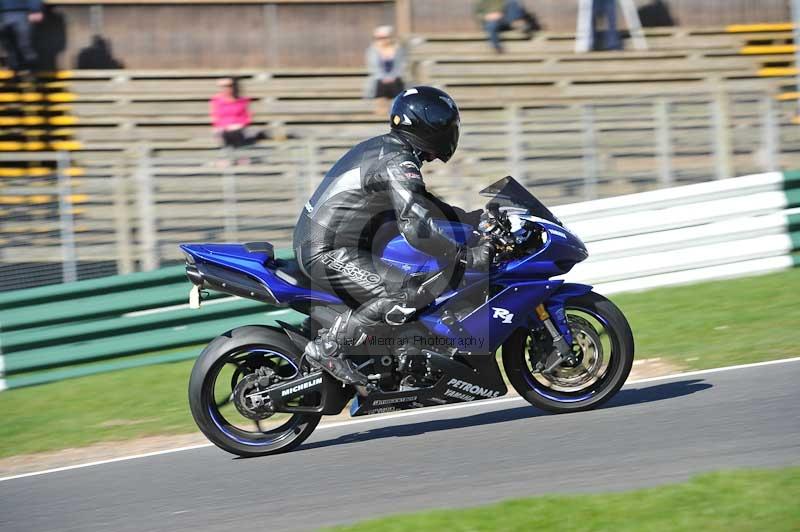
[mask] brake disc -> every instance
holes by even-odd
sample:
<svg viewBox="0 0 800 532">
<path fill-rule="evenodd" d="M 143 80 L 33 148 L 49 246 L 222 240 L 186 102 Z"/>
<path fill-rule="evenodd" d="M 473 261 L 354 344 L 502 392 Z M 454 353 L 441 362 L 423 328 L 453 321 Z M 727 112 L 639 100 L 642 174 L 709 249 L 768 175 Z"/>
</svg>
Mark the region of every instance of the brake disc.
<svg viewBox="0 0 800 532">
<path fill-rule="evenodd" d="M 575 357 L 575 362 L 571 364 L 563 364 L 557 367 L 548 375 L 541 373 L 536 373 L 532 376 L 542 384 L 556 391 L 569 392 L 578 392 L 597 381 L 603 368 L 603 349 L 600 337 L 590 322 L 580 316 L 570 315 L 568 320 L 573 337 L 575 349 L 573 353 Z"/>
<path fill-rule="evenodd" d="M 268 397 L 260 393 L 262 387 L 259 381 L 263 381 L 263 377 L 255 373 L 252 373 L 247 375 L 238 382 L 233 391 L 233 402 L 238 412 L 243 416 L 249 419 L 258 421 L 266 419 L 274 414 Z"/>
</svg>

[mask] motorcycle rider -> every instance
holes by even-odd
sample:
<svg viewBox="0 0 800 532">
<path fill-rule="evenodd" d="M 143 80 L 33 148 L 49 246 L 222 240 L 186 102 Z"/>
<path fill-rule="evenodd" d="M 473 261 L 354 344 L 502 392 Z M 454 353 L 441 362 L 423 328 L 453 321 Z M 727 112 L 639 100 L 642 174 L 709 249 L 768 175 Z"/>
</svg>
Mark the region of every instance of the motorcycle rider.
<svg viewBox="0 0 800 532">
<path fill-rule="evenodd" d="M 322 329 L 318 338 L 307 344 L 304 355 L 311 364 L 350 384 L 365 384 L 367 379 L 346 356 L 341 348 L 363 344 L 370 330 L 380 324 L 398 326 L 408 321 L 416 311 L 428 305 L 438 294 L 426 293 L 425 283 L 409 283 L 409 274 L 374 260 L 386 235 L 396 235 L 398 230 L 414 248 L 452 263 L 460 262 L 465 267 L 487 272 L 496 253 L 492 241 L 485 240 L 470 248 L 458 243 L 434 224 L 437 218 L 457 219 L 475 226 L 482 211 L 468 213 L 444 203 L 426 190 L 421 171 L 422 163 L 438 159 L 446 163 L 456 151 L 460 133 L 460 115 L 457 105 L 445 92 L 431 87 L 419 86 L 404 91 L 395 99 L 390 114 L 391 132 L 357 144 L 333 166 L 302 211 L 294 233 L 294 248 L 301 268 L 315 283 L 340 296 L 351 309 L 339 316 L 329 330 Z"/>
</svg>

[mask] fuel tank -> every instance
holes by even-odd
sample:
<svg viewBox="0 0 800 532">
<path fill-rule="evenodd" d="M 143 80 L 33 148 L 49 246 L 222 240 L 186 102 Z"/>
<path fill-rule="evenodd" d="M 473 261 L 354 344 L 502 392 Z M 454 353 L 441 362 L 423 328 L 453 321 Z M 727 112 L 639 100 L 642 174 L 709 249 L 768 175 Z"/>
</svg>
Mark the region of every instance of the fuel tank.
<svg viewBox="0 0 800 532">
<path fill-rule="evenodd" d="M 388 242 L 381 255 L 381 260 L 386 264 L 410 273 L 440 271 L 444 265 L 435 257 L 427 254 L 411 246 L 402 235 L 397 235 Z M 474 229 L 470 225 L 457 222 L 437 221 L 436 224 L 441 231 L 457 242 L 464 244 L 470 244 Z"/>
</svg>

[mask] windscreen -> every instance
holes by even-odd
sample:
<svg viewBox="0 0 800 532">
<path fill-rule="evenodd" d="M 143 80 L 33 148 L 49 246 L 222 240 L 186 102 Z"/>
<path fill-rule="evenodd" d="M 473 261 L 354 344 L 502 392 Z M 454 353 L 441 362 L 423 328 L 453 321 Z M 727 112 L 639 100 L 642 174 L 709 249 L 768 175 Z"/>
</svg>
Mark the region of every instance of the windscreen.
<svg viewBox="0 0 800 532">
<path fill-rule="evenodd" d="M 492 198 L 493 202 L 497 203 L 499 207 L 513 207 L 522 208 L 529 211 L 531 215 L 550 221 L 559 225 L 563 226 L 562 222 L 542 203 L 536 198 L 524 187 L 511 176 L 507 176 L 491 185 L 480 192 L 480 195 Z"/>
</svg>

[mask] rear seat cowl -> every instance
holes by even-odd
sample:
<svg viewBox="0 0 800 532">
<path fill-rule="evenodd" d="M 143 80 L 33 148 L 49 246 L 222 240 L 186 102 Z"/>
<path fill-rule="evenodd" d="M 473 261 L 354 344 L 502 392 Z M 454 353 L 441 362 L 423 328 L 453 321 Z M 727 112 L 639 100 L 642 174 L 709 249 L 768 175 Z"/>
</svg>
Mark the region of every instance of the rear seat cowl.
<svg viewBox="0 0 800 532">
<path fill-rule="evenodd" d="M 246 250 L 251 253 L 262 253 L 267 255 L 269 260 L 274 260 L 275 256 L 274 251 L 274 247 L 271 243 L 267 242 L 251 242 L 242 244 Z"/>
</svg>

